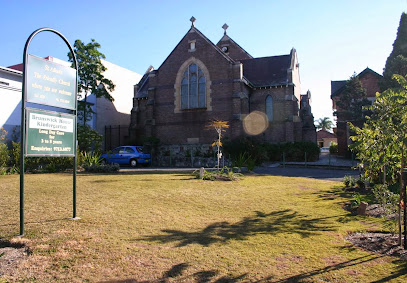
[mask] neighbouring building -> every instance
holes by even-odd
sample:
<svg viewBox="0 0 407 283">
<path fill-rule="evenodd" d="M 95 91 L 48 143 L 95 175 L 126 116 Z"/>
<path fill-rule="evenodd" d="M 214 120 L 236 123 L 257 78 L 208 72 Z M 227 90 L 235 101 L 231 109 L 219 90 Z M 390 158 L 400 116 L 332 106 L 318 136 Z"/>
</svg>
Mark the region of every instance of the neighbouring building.
<svg viewBox="0 0 407 283">
<path fill-rule="evenodd" d="M 108 149 L 126 143 L 129 135 L 128 127 L 130 122 L 130 113 L 133 106 L 128 102 L 132 100 L 134 85 L 140 80 L 141 75 L 102 59 L 103 64 L 107 69 L 103 75 L 114 82 L 115 86 L 115 90 L 111 93 L 114 99 L 113 103 L 104 98 L 97 98 L 92 94 L 88 96 L 87 103 L 91 106 L 94 113 L 91 120 L 86 123 L 104 137 L 103 146 Z M 8 138 L 12 139 L 13 128 L 17 133 L 15 136 L 19 138 L 19 131 L 21 123 L 21 108 L 22 74 L 22 64 L 18 64 L 10 67 L 0 67 L 0 98 L 3 103 L 0 113 L 0 127 L 4 127 L 9 133 Z M 71 63 L 50 56 L 45 58 L 58 64 L 69 66 Z M 44 106 L 40 108 L 51 110 L 57 110 L 52 107 Z"/>
<path fill-rule="evenodd" d="M 317 132 L 317 141 L 318 145 L 320 148 L 325 147 L 330 147 L 333 143 L 337 144 L 337 138 L 335 134 L 330 132 L 323 129 L 318 131 Z"/>
<path fill-rule="evenodd" d="M 380 91 L 379 85 L 379 81 L 382 76 L 369 68 L 367 68 L 357 75 L 358 78 L 361 82 L 362 86 L 366 89 L 367 99 L 373 102 L 376 98 L 376 93 Z M 345 157 L 348 153 L 348 147 L 351 143 L 349 128 L 348 122 L 352 122 L 338 113 L 337 120 L 337 124 L 336 133 L 338 144 L 338 154 Z M 341 93 L 345 90 L 346 80 L 342 80 L 340 81 L 331 81 L 331 97 L 333 105 L 333 110 L 337 112 L 337 101 L 340 100 Z M 361 127 L 364 125 L 357 124 L 357 126 Z"/>
<path fill-rule="evenodd" d="M 210 146 L 217 134 L 204 128 L 212 120 L 228 121 L 230 126 L 224 134 L 225 139 L 231 140 L 252 134 L 261 141 L 276 143 L 283 142 L 308 141 L 316 142 L 316 132 L 310 105 L 311 92 L 301 95 L 298 57 L 295 48 L 285 55 L 255 58 L 234 41 L 227 33 L 227 24 L 223 26 L 224 34 L 217 44 L 213 43 L 194 26 L 195 19 L 191 18 L 192 25 L 185 35 L 157 70 L 150 66 L 139 83 L 135 86 L 130 130 L 132 135 L 140 140 L 144 137 L 153 137 L 159 139 L 162 145 L 175 146 L 181 148 L 199 146 Z M 254 132 L 244 126 L 251 125 L 255 130 Z M 255 112 L 259 115 L 248 115 Z M 256 128 L 263 128 L 259 132 Z"/>
</svg>

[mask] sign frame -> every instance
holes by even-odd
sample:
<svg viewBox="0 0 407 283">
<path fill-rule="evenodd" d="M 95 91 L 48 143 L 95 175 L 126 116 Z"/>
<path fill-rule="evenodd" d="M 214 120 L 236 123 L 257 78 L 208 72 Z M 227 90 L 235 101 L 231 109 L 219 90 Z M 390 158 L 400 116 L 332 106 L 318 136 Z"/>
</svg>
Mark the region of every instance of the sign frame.
<svg viewBox="0 0 407 283">
<path fill-rule="evenodd" d="M 72 220 L 81 219 L 76 216 L 76 187 L 77 165 L 77 131 L 76 127 L 77 117 L 77 94 L 78 86 L 77 88 L 78 76 L 78 64 L 74 50 L 67 39 L 58 31 L 54 29 L 45 27 L 35 30 L 28 38 L 24 46 L 23 59 L 23 81 L 22 88 L 21 111 L 20 147 L 20 236 L 24 236 L 24 188 L 25 158 L 25 150 L 26 118 L 26 111 L 28 74 L 27 69 L 29 68 L 28 59 L 28 49 L 33 38 L 38 34 L 42 32 L 52 32 L 62 39 L 68 47 L 71 54 L 72 54 L 73 64 L 76 74 L 74 84 L 74 91 L 73 96 L 75 100 L 74 106 L 76 107 L 64 108 L 70 110 L 75 117 L 74 131 L 73 156 L 73 192 L 72 196 L 73 210 L 73 215 Z"/>
<path fill-rule="evenodd" d="M 68 113 L 55 112 L 55 111 L 42 110 L 34 108 L 28 108 L 27 106 L 26 110 L 27 124 L 26 128 L 25 141 L 25 157 L 74 157 L 75 132 L 76 132 L 76 116 Z M 72 140 L 69 145 L 65 144 L 61 144 L 61 147 L 65 147 L 70 146 L 72 153 L 65 154 L 63 153 L 54 153 L 55 150 L 50 153 L 29 153 L 29 146 L 35 146 L 32 144 L 37 144 L 37 146 L 41 146 L 37 143 L 39 142 L 35 143 L 29 138 L 34 135 L 30 133 L 31 128 L 30 114 L 37 114 L 43 116 L 54 117 L 58 117 L 72 120 L 73 127 L 72 130 Z M 40 128 L 44 131 L 44 135 L 52 135 L 54 131 L 54 140 L 60 131 L 56 130 Z M 56 140 L 59 142 L 61 140 Z"/>
</svg>

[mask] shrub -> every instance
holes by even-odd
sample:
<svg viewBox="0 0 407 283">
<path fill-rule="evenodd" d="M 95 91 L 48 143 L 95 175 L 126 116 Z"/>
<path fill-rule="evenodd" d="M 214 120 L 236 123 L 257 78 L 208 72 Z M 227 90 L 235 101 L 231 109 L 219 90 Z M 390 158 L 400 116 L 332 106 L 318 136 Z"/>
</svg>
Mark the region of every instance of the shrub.
<svg viewBox="0 0 407 283">
<path fill-rule="evenodd" d="M 248 153 L 247 152 L 243 152 L 238 155 L 238 156 L 233 159 L 232 163 L 232 167 L 236 167 L 240 169 L 246 165 L 249 158 L 250 158 Z"/>
<path fill-rule="evenodd" d="M 25 161 L 25 171 L 36 172 L 41 172 L 50 173 L 63 171 L 69 168 L 73 168 L 73 157 L 29 157 L 24 159 Z M 20 143 L 12 141 L 12 148 L 10 151 L 11 160 L 11 164 L 14 168 L 18 168 L 19 172 L 20 164 Z"/>
<path fill-rule="evenodd" d="M 352 176 L 351 176 L 348 175 L 343 178 L 343 182 L 346 188 L 347 187 L 354 187 L 356 184 L 356 179 Z"/>
<path fill-rule="evenodd" d="M 0 168 L 8 166 L 10 157 L 9 158 L 9 153 L 7 147 L 7 145 L 3 143 L 0 143 Z"/>
<path fill-rule="evenodd" d="M 208 180 L 213 181 L 217 180 L 228 181 L 235 181 L 239 179 L 239 177 L 240 177 L 244 176 L 240 173 L 237 173 L 233 172 L 233 170 L 225 166 L 221 170 L 217 171 L 210 171 L 204 170 L 204 173 L 202 177 L 203 180 Z M 198 179 L 200 178 L 200 172 L 199 170 L 195 170 L 192 174 Z"/>
<path fill-rule="evenodd" d="M 250 156 L 247 161 L 247 168 L 249 171 L 253 171 L 256 165 L 256 160 L 252 159 Z"/>
<path fill-rule="evenodd" d="M 332 143 L 329 148 L 329 152 L 332 154 L 337 154 L 338 152 L 338 144 L 334 143 Z"/>
<path fill-rule="evenodd" d="M 398 204 L 399 198 L 398 194 L 396 194 L 390 191 L 388 186 L 386 185 L 381 184 L 379 185 L 375 185 L 372 190 L 373 193 L 379 205 L 384 209 L 385 215 L 387 217 L 392 214 L 396 213 Z"/>
<path fill-rule="evenodd" d="M 359 194 L 361 193 L 356 193 L 352 195 L 353 199 L 351 202 L 351 208 L 358 208 L 363 200 L 364 202 L 365 200 L 365 198 L 361 195 Z"/>
<path fill-rule="evenodd" d="M 120 168 L 119 164 L 115 163 L 111 164 L 97 165 L 96 164 L 88 165 L 84 165 L 83 168 L 84 168 L 86 172 L 97 173 L 108 173 L 117 172 Z"/>
<path fill-rule="evenodd" d="M 96 152 L 86 152 L 86 151 L 80 153 L 80 158 L 81 162 L 80 165 L 85 166 L 99 165 L 101 162 L 100 158 L 101 154 Z"/>
</svg>

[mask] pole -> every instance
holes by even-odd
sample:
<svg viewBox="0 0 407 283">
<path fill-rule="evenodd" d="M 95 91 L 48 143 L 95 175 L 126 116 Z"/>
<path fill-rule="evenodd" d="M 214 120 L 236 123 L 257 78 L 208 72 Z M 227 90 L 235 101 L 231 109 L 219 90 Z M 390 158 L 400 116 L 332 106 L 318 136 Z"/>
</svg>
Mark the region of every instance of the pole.
<svg viewBox="0 0 407 283">
<path fill-rule="evenodd" d="M 307 167 L 307 152 L 305 152 L 305 167 Z"/>
<path fill-rule="evenodd" d="M 404 220 L 403 218 L 404 234 L 404 249 L 407 250 L 407 211 L 406 207 L 407 201 L 406 187 L 407 181 L 407 168 L 404 168 L 403 171 L 403 204 L 404 202 L 403 209 L 403 214 Z"/>
</svg>

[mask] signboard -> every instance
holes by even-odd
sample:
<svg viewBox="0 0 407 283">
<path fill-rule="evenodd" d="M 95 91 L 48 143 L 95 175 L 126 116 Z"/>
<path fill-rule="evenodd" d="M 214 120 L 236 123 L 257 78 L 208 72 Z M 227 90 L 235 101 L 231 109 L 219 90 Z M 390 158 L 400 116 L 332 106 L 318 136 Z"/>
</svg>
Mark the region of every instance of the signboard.
<svg viewBox="0 0 407 283">
<path fill-rule="evenodd" d="M 27 85 L 26 100 L 29 102 L 57 107 L 67 109 L 75 110 L 76 94 L 76 70 L 72 68 L 65 66 L 40 58 L 28 54 Z"/>
<path fill-rule="evenodd" d="M 75 115 L 49 111 L 27 108 L 26 143 L 25 156 L 71 156 L 75 156 L 74 149 L 74 141 L 76 125 Z"/>
</svg>

